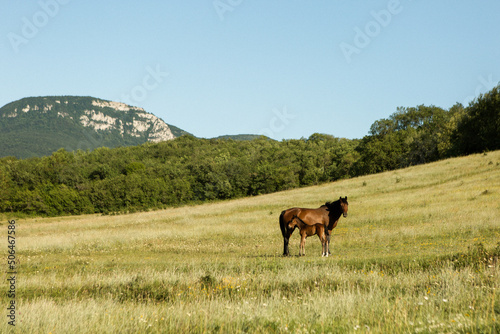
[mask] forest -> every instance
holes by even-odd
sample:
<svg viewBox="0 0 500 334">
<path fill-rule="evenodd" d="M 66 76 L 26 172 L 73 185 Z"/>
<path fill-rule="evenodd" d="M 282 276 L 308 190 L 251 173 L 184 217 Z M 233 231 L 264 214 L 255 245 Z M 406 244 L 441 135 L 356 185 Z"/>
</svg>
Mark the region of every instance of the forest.
<svg viewBox="0 0 500 334">
<path fill-rule="evenodd" d="M 387 119 L 376 120 L 364 138 L 351 140 L 323 134 L 313 134 L 308 138 L 274 141 L 265 137 L 241 141 L 229 139 L 202 139 L 187 135 L 168 141 L 112 149 L 104 147 L 93 150 L 68 152 L 62 148 L 49 156 L 25 159 L 6 157 L 0 159 L 0 212 L 48 216 L 100 213 L 106 214 L 142 211 L 202 202 L 251 196 L 334 181 L 340 179 L 381 172 L 434 161 L 450 157 L 500 149 L 500 84 L 490 91 L 479 96 L 466 107 L 458 103 L 448 110 L 433 106 L 401 107 Z"/>
</svg>

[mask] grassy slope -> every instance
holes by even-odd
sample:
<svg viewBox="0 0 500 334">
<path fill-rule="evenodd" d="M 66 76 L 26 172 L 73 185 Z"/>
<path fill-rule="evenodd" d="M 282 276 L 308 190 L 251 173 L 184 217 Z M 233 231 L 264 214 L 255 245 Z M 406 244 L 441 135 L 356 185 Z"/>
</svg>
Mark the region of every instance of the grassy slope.
<svg viewBox="0 0 500 334">
<path fill-rule="evenodd" d="M 443 161 L 428 165 L 252 198 L 122 216 L 87 216 L 21 220 L 17 222 L 17 248 L 20 265 L 17 287 L 18 331 L 25 333 L 51 333 L 219 332 L 354 332 L 370 330 L 374 332 L 492 332 L 500 330 L 500 270 L 492 260 L 485 266 L 478 264 L 485 255 L 477 253 L 479 241 L 491 253 L 500 239 L 500 151 Z M 332 258 L 320 258 L 321 245 L 315 236 L 306 241 L 307 256 L 283 258 L 278 219 L 281 210 L 293 206 L 316 207 L 326 201 L 348 195 L 350 204 L 349 218 L 342 218 L 332 237 Z M 292 235 L 291 252 L 298 255 L 298 233 Z M 7 236 L 7 216 L 2 219 L 2 229 Z M 5 332 L 8 326 L 5 319 L 0 324 L 0 332 Z M 1 305 L 8 305 L 9 299 L 2 293 Z"/>
</svg>

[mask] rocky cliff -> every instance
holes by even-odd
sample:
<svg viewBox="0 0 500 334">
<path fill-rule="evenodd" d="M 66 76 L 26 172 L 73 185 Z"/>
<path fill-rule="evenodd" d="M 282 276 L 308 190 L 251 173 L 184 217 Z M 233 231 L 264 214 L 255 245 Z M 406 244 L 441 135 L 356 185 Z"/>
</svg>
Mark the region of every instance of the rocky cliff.
<svg viewBox="0 0 500 334">
<path fill-rule="evenodd" d="M 123 103 L 104 100 L 92 97 L 64 96 L 49 96 L 47 97 L 31 97 L 12 102 L 0 108 L 0 156 L 15 156 L 21 158 L 46 155 L 61 148 L 68 150 L 93 149 L 103 146 L 111 147 L 137 145 L 147 142 L 157 142 L 170 140 L 176 137 L 172 132 L 170 126 L 161 119 L 141 108 L 128 105 Z M 174 127 L 177 133 L 184 131 Z"/>
</svg>

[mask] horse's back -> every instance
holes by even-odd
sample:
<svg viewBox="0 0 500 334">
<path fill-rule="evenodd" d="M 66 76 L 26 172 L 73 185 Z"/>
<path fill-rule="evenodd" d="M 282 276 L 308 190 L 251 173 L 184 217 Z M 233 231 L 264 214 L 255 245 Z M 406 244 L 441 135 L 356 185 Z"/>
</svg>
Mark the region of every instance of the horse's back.
<svg viewBox="0 0 500 334">
<path fill-rule="evenodd" d="M 286 222 L 290 222 L 293 218 L 299 214 L 301 209 L 296 207 L 294 208 L 290 208 L 286 210 L 283 211 L 281 215 Z"/>
<path fill-rule="evenodd" d="M 317 209 L 309 208 L 305 208 L 295 207 L 287 209 L 282 212 L 281 216 L 286 225 L 292 223 L 293 218 L 297 217 L 301 219 L 303 223 L 310 226 L 317 224 L 328 224 L 328 213 L 323 207 L 315 208 Z"/>
<path fill-rule="evenodd" d="M 320 207 L 321 208 L 313 209 L 305 208 L 301 209 L 300 214 L 298 215 L 307 225 L 322 224 L 327 224 L 328 214 Z"/>
</svg>

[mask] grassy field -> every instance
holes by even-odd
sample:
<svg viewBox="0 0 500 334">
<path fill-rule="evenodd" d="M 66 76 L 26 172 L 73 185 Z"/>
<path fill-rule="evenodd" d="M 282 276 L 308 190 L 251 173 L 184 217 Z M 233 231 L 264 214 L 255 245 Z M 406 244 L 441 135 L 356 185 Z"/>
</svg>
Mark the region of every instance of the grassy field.
<svg viewBox="0 0 500 334">
<path fill-rule="evenodd" d="M 18 271 L 16 275 L 16 333 L 23 333 L 289 333 L 500 333 L 500 270 L 497 262 L 500 249 L 500 151 L 497 151 L 317 186 L 250 198 L 136 214 L 111 216 L 97 215 L 16 220 L 16 252 Z M 299 237 L 297 231 L 292 237 L 290 247 L 292 257 L 282 257 L 283 243 L 278 221 L 281 210 L 292 206 L 315 207 L 341 196 L 349 196 L 349 218 L 342 217 L 332 236 L 332 257 L 321 258 L 321 244 L 316 236 L 306 239 L 306 257 L 298 257 Z M 10 329 L 7 307 L 12 299 L 2 292 L 0 299 L 3 311 L 0 332 L 7 333 Z M 4 258 L 8 255 L 8 219 L 17 218 L 3 216 L 1 223 Z M 1 283 L 2 291 L 9 291 L 7 273 Z M 9 271 L 6 260 L 3 273 Z"/>
</svg>

